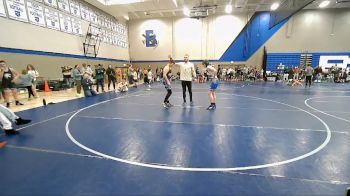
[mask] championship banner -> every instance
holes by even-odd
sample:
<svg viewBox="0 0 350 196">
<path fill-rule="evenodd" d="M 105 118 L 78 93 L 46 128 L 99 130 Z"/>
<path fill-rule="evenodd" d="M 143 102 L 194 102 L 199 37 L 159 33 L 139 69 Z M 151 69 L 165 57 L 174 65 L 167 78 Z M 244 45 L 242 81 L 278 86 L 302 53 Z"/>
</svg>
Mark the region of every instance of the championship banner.
<svg viewBox="0 0 350 196">
<path fill-rule="evenodd" d="M 6 1 L 8 13 L 9 14 L 9 18 L 20 21 L 27 22 L 28 22 L 27 13 L 25 6 L 24 0 L 8 0 Z"/>
<path fill-rule="evenodd" d="M 3 0 L 0 0 L 0 16 L 5 17 L 7 16 L 6 13 Z"/>
<path fill-rule="evenodd" d="M 80 10 L 79 3 L 75 1 L 71 0 L 70 1 L 70 10 L 72 15 L 80 18 L 81 16 L 80 14 Z"/>
<path fill-rule="evenodd" d="M 60 30 L 59 17 L 59 15 L 57 11 L 46 8 L 45 7 L 45 12 L 46 26 L 51 29 Z"/>
<path fill-rule="evenodd" d="M 72 28 L 73 34 L 80 35 L 84 34 L 82 32 L 82 27 L 81 22 L 80 20 L 75 18 L 71 18 L 72 26 Z"/>
<path fill-rule="evenodd" d="M 27 7 L 29 19 L 29 22 L 36 25 L 45 27 L 44 10 L 41 4 L 37 2 L 35 2 L 27 1 Z"/>
<path fill-rule="evenodd" d="M 106 18 L 105 21 L 105 25 L 108 30 L 111 30 L 111 23 L 110 19 Z"/>
<path fill-rule="evenodd" d="M 117 45 L 118 47 L 122 47 L 122 41 L 121 40 L 117 40 Z"/>
<path fill-rule="evenodd" d="M 116 30 L 117 34 L 120 34 L 120 29 L 118 24 L 116 27 Z"/>
<path fill-rule="evenodd" d="M 57 8 L 57 1 L 55 0 L 44 0 L 44 2 L 45 4 L 55 8 Z"/>
<path fill-rule="evenodd" d="M 117 45 L 117 35 L 116 34 L 112 34 L 112 43 L 113 45 Z"/>
<path fill-rule="evenodd" d="M 93 26 L 91 26 L 91 33 L 94 35 L 98 35 L 99 39 L 101 39 L 102 41 L 101 36 L 101 30 L 100 29 Z M 91 37 L 94 39 L 95 39 L 95 36 Z"/>
<path fill-rule="evenodd" d="M 116 32 L 117 24 L 114 22 L 112 22 L 111 25 L 112 31 L 115 32 Z"/>
<path fill-rule="evenodd" d="M 107 32 L 107 43 L 112 44 L 113 42 L 112 37 L 112 33 L 111 32 Z"/>
<path fill-rule="evenodd" d="M 58 5 L 58 9 L 65 12 L 70 13 L 69 4 L 68 0 L 57 0 Z"/>
<path fill-rule="evenodd" d="M 60 13 L 59 12 L 60 24 L 61 31 L 68 33 L 72 33 L 72 29 L 71 18 L 68 16 L 64 14 Z"/>
<path fill-rule="evenodd" d="M 83 5 L 84 4 L 80 4 L 81 18 L 87 21 L 90 21 L 90 16 L 89 9 L 88 7 Z"/>
<path fill-rule="evenodd" d="M 106 43 L 107 42 L 106 31 L 103 29 L 100 30 L 101 34 L 100 37 L 102 42 Z"/>
<path fill-rule="evenodd" d="M 121 24 L 117 23 L 116 27 L 116 31 L 119 35 L 121 31 L 120 30 L 120 25 Z"/>
<path fill-rule="evenodd" d="M 105 20 L 103 15 L 99 15 L 97 18 L 97 24 L 102 27 L 105 27 Z"/>
<path fill-rule="evenodd" d="M 90 15 L 90 21 L 95 24 L 98 24 L 97 17 L 96 13 L 92 10 L 89 11 Z"/>
</svg>

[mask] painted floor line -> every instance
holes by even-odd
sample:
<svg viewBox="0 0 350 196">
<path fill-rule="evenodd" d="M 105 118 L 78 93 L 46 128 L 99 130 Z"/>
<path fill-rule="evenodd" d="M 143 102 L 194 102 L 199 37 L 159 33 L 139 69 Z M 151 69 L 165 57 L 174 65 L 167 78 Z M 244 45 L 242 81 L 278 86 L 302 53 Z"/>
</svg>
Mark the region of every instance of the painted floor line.
<svg viewBox="0 0 350 196">
<path fill-rule="evenodd" d="M 106 103 L 107 101 L 100 102 L 84 108 L 70 116 L 66 123 L 66 133 L 69 138 L 74 143 L 78 146 L 94 154 L 101 156 L 120 162 L 137 166 L 152 168 L 156 169 L 173 170 L 179 171 L 202 172 L 228 171 L 237 171 L 258 169 L 265 168 L 273 167 L 283 165 L 301 160 L 313 155 L 317 153 L 325 147 L 327 146 L 330 141 L 332 133 L 327 123 L 321 119 L 321 118 L 310 112 L 296 106 L 274 100 L 257 97 L 252 96 L 235 94 L 231 93 L 221 93 L 223 94 L 241 97 L 259 99 L 261 100 L 279 104 L 303 111 L 316 119 L 321 122 L 321 124 L 325 127 L 327 135 L 325 139 L 319 146 L 312 150 L 304 154 L 286 160 L 275 162 L 259 165 L 253 165 L 237 167 L 215 168 L 206 168 L 184 167 L 162 166 L 151 164 L 144 163 L 136 161 L 132 161 L 116 157 L 97 151 L 82 144 L 74 138 L 70 131 L 69 126 L 73 118 L 78 117 L 80 113 L 87 109 L 98 106 L 100 104 Z M 214 126 L 211 123 L 210 126 Z M 148 121 L 142 120 L 146 122 Z M 204 123 L 200 123 L 201 125 Z"/>
<path fill-rule="evenodd" d="M 304 103 L 306 106 L 316 111 L 321 113 L 332 117 L 346 122 L 350 123 L 350 120 L 336 116 L 328 113 L 324 111 L 319 110 L 313 107 L 308 104 L 308 101 L 315 99 L 330 97 L 336 98 L 343 97 L 341 98 L 347 97 L 345 98 L 350 98 L 350 96 L 325 96 L 323 97 L 312 97 L 305 100 Z"/>
<path fill-rule="evenodd" d="M 263 108 L 259 108 L 241 107 L 233 107 L 219 106 L 221 107 L 217 107 L 217 109 L 237 109 L 254 110 L 271 111 L 287 111 L 296 112 L 300 112 L 300 110 L 291 110 L 285 109 Z M 116 104 L 135 105 L 153 106 L 156 106 L 163 107 L 161 103 L 157 104 L 149 104 L 137 103 L 123 102 L 119 102 Z M 192 106 L 188 105 L 187 106 L 177 105 L 172 106 L 174 107 L 185 108 L 201 109 L 205 109 L 209 106 L 196 105 Z"/>
<path fill-rule="evenodd" d="M 25 126 L 18 128 L 15 129 L 18 131 L 19 131 L 23 129 L 27 129 L 26 128 L 34 126 L 40 124 L 56 119 L 67 115 L 75 112 L 79 110 L 75 110 L 75 111 L 70 112 L 62 114 L 63 115 L 56 116 L 52 118 L 47 119 L 39 122 L 33 123 L 31 123 Z M 1 133 L 0 136 L 2 136 L 6 135 L 5 133 Z"/>
<path fill-rule="evenodd" d="M 53 150 L 39 148 L 27 147 L 21 146 L 9 145 L 9 144 L 5 146 L 9 148 L 10 148 L 23 150 L 37 152 L 49 153 L 65 155 L 72 156 L 84 157 L 93 158 L 104 159 L 108 160 L 109 159 L 99 156 L 93 155 L 81 154 L 68 152 Z"/>
<path fill-rule="evenodd" d="M 253 126 L 244 125 L 228 124 L 220 124 L 202 123 L 188 122 L 172 121 L 154 120 L 136 119 L 128 118 L 108 117 L 104 117 L 98 116 L 100 117 L 94 116 L 75 116 L 78 118 L 87 118 L 96 119 L 115 120 L 130 121 L 143 122 L 162 123 L 182 124 L 199 125 L 215 126 L 224 127 L 240 127 L 247 128 L 266 129 L 283 130 L 287 130 L 305 132 L 309 131 L 312 132 L 328 132 L 325 130 L 311 129 L 295 128 L 285 127 L 287 128 L 279 127 L 273 127 Z M 349 132 L 341 131 L 332 131 L 332 133 L 346 134 L 350 134 Z"/>
<path fill-rule="evenodd" d="M 74 110 L 76 111 L 73 111 L 59 115 L 45 120 L 38 122 L 29 124 L 29 125 L 22 127 L 21 127 L 15 130 L 20 130 L 30 127 L 40 124 L 56 119 L 70 114 L 75 112 L 79 110 Z"/>
<path fill-rule="evenodd" d="M 279 175 L 267 175 L 252 173 L 240 172 L 228 171 L 226 172 L 222 172 L 225 173 L 236 174 L 243 175 L 254 176 L 268 178 L 272 178 L 288 180 L 296 180 L 306 182 L 317 183 L 321 183 L 337 185 L 350 185 L 350 182 L 347 182 L 336 180 L 327 181 L 323 180 L 308 179 L 300 178 L 296 178 Z"/>
<path fill-rule="evenodd" d="M 270 178 L 274 178 L 288 180 L 295 180 L 307 182 L 316 183 L 322 183 L 340 185 L 350 185 L 350 183 L 348 182 L 341 181 L 335 180 L 330 181 L 318 180 L 310 179 L 298 178 L 294 178 L 278 175 L 267 175 L 252 173 L 240 172 L 226 171 L 228 172 L 223 172 L 221 173 L 235 174 L 252 176 L 259 177 Z M 20 146 L 10 145 L 5 146 L 8 148 L 23 150 L 27 151 L 38 152 L 56 154 L 71 156 L 82 157 L 100 159 L 107 160 L 111 160 L 104 157 L 93 155 L 82 154 L 53 150 L 38 148 Z M 166 166 L 168 164 L 158 164 Z"/>
</svg>

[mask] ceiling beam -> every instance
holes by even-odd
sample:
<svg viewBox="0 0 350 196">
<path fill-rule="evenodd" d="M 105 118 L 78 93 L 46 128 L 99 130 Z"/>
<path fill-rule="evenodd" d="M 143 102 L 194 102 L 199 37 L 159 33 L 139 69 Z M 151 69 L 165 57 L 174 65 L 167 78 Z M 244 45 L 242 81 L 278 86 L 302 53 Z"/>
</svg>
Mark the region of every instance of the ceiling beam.
<svg viewBox="0 0 350 196">
<path fill-rule="evenodd" d="M 177 9 L 178 5 L 177 0 L 172 0 L 172 1 Z"/>
</svg>

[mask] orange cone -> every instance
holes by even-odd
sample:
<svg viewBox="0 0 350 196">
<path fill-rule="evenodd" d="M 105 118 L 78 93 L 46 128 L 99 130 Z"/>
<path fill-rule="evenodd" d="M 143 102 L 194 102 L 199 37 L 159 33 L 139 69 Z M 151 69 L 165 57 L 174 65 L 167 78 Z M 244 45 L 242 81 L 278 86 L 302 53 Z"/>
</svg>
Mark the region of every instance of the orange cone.
<svg viewBox="0 0 350 196">
<path fill-rule="evenodd" d="M 51 91 L 48 84 L 47 80 L 45 80 L 44 87 L 44 92 L 50 92 Z"/>
<path fill-rule="evenodd" d="M 7 142 L 6 141 L 2 141 L 1 143 L 0 141 L 0 148 L 3 148 L 6 144 Z"/>
</svg>

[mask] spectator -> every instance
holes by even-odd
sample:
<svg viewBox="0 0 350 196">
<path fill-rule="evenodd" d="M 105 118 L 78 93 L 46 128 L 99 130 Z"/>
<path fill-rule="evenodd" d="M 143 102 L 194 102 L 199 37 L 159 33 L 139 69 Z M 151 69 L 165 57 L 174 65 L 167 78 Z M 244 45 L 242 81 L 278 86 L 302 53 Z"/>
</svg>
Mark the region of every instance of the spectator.
<svg viewBox="0 0 350 196">
<path fill-rule="evenodd" d="M 24 105 L 18 101 L 17 90 L 15 83 L 14 83 L 19 77 L 20 76 L 18 72 L 12 68 L 9 67 L 4 60 L 0 60 L 0 78 L 5 97 L 4 96 L 6 103 L 6 107 L 10 107 L 10 101 L 9 97 L 11 92 L 15 100 L 15 104 L 18 105 Z"/>
<path fill-rule="evenodd" d="M 66 86 L 66 88 L 70 89 L 72 84 L 71 79 L 71 74 L 72 76 L 71 70 L 72 72 L 72 67 L 66 66 L 62 67 L 61 66 L 63 77 L 63 81 Z"/>
<path fill-rule="evenodd" d="M 33 65 L 29 64 L 27 66 L 27 70 L 28 74 L 32 76 L 33 80 L 32 81 L 32 91 L 34 95 L 35 98 L 38 98 L 39 97 L 36 89 L 37 79 L 38 76 L 39 78 L 39 73 L 35 68 Z"/>
<path fill-rule="evenodd" d="M 95 70 L 96 76 L 96 91 L 99 92 L 99 86 L 101 86 L 102 90 L 102 92 L 106 92 L 104 90 L 104 78 L 105 70 L 101 64 L 98 64 L 98 68 Z"/>
<path fill-rule="evenodd" d="M 75 65 L 73 72 L 73 78 L 75 82 L 77 92 L 77 96 L 80 96 L 81 92 L 81 83 L 83 73 L 82 75 L 80 68 L 80 67 L 77 63 L 77 65 Z"/>
<path fill-rule="evenodd" d="M 33 97 L 35 96 L 32 89 L 33 89 L 32 86 L 33 76 L 28 73 L 27 70 L 22 70 L 22 73 L 21 78 L 23 86 L 26 87 L 26 88 L 28 92 L 28 100 L 30 100 L 32 95 Z"/>
<path fill-rule="evenodd" d="M 13 112 L 7 108 L 2 105 L 0 105 L 0 124 L 1 124 L 3 129 L 7 135 L 11 135 L 18 134 L 20 133 L 14 129 L 13 130 L 12 123 L 14 123 L 17 125 L 21 125 L 26 124 L 31 122 L 31 120 L 22 119 Z"/>
<path fill-rule="evenodd" d="M 90 78 L 90 75 L 87 73 L 85 73 L 83 74 L 82 85 L 84 92 L 85 97 L 88 97 L 97 95 L 96 91 L 92 89 L 93 82 Z"/>
<path fill-rule="evenodd" d="M 314 70 L 310 65 L 308 65 L 305 70 L 306 74 L 305 72 L 306 76 L 305 83 L 305 89 L 307 86 L 307 84 L 309 84 L 309 88 L 311 87 L 311 83 L 312 77 Z"/>
<path fill-rule="evenodd" d="M 116 92 L 127 92 L 128 90 L 128 85 L 126 81 L 124 80 L 123 80 L 119 83 L 118 83 Z"/>
<path fill-rule="evenodd" d="M 112 65 L 108 65 L 108 67 L 106 71 L 106 72 L 108 79 L 108 90 L 110 90 L 110 85 L 111 83 L 113 84 L 113 88 L 115 91 L 115 82 L 116 80 L 115 71 L 112 67 Z"/>
</svg>

